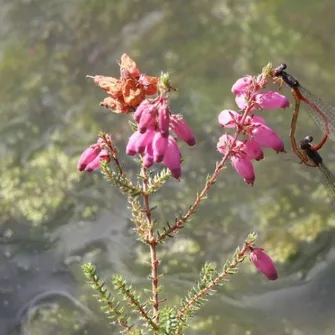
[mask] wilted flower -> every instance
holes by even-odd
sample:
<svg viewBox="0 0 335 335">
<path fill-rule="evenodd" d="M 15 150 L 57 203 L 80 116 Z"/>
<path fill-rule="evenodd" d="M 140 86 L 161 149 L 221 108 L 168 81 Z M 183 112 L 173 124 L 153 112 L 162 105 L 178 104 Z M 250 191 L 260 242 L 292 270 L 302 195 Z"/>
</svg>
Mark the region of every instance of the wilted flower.
<svg viewBox="0 0 335 335">
<path fill-rule="evenodd" d="M 127 113 L 134 112 L 135 108 L 146 98 L 146 95 L 152 95 L 157 93 L 159 78 L 149 76 L 140 72 L 135 62 L 127 54 L 123 54 L 119 63 L 120 67 L 120 78 L 108 77 L 100 75 L 92 76 L 87 76 L 88 78 L 92 78 L 97 86 L 103 88 L 108 95 L 100 105 L 111 110 L 116 113 Z"/>
<path fill-rule="evenodd" d="M 250 261 L 254 264 L 258 271 L 259 271 L 265 275 L 269 280 L 275 280 L 278 278 L 278 274 L 275 266 L 271 258 L 267 255 L 263 249 L 259 248 L 257 248 L 249 247 L 250 251 L 249 257 Z"/>
</svg>

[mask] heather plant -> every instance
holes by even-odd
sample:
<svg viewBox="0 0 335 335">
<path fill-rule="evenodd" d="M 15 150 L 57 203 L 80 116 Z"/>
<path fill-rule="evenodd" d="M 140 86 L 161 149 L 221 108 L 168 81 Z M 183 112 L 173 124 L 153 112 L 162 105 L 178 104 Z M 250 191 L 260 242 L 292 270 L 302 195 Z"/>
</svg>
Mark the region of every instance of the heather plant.
<svg viewBox="0 0 335 335">
<path fill-rule="evenodd" d="M 107 96 L 100 105 L 110 110 L 118 117 L 129 117 L 129 139 L 126 148 L 118 148 L 111 134 L 100 131 L 97 142 L 91 145 L 82 153 L 77 166 L 79 171 L 92 172 L 100 169 L 105 179 L 127 197 L 135 237 L 147 247 L 150 258 L 149 267 L 151 287 L 149 296 L 146 292 L 141 292 L 131 284 L 131 280 L 118 273 L 109 278 L 102 279 L 93 264 L 82 265 L 84 272 L 90 284 L 96 292 L 96 296 L 108 318 L 119 325 L 121 333 L 132 334 L 183 334 L 190 323 L 191 319 L 215 291 L 237 273 L 241 263 L 248 258 L 258 270 L 270 280 L 275 280 L 278 276 L 274 263 L 262 248 L 255 245 L 257 235 L 253 232 L 246 236 L 244 243 L 222 264 L 216 265 L 210 262 L 203 264 L 198 280 L 175 306 L 165 297 L 163 288 L 160 284 L 160 279 L 164 274 L 160 269 L 159 248 L 168 248 L 169 238 L 178 237 L 177 233 L 187 224 L 197 225 L 196 216 L 197 209 L 210 195 L 210 190 L 214 185 L 222 172 L 228 160 L 247 184 L 253 185 L 255 181 L 254 162 L 264 159 L 264 149 L 269 148 L 277 152 L 284 152 L 284 145 L 277 133 L 268 126 L 263 118 L 255 114 L 256 111 L 283 108 L 287 108 L 289 103 L 286 97 L 274 91 L 264 89 L 271 77 L 271 65 L 267 66 L 259 76 L 247 76 L 240 79 L 232 86 L 232 92 L 235 96 L 238 111 L 224 110 L 218 114 L 218 122 L 224 129 L 233 130 L 233 134 L 224 134 L 218 139 L 217 150 L 223 155 L 220 161 L 213 160 L 213 171 L 207 177 L 186 213 L 171 215 L 171 221 L 166 223 L 159 222 L 155 215 L 152 199 L 168 181 L 176 183 L 182 178 L 182 161 L 187 159 L 187 151 L 182 154 L 178 142 L 183 141 L 190 147 L 196 146 L 196 137 L 183 115 L 175 113 L 170 107 L 170 96 L 177 90 L 171 85 L 168 73 L 162 73 L 160 77 L 150 76 L 140 72 L 136 64 L 128 55 L 124 54 L 119 61 L 120 77 L 90 76 L 97 86 L 105 90 Z M 136 177 L 125 171 L 123 162 L 127 156 L 133 156 L 138 168 Z"/>
</svg>

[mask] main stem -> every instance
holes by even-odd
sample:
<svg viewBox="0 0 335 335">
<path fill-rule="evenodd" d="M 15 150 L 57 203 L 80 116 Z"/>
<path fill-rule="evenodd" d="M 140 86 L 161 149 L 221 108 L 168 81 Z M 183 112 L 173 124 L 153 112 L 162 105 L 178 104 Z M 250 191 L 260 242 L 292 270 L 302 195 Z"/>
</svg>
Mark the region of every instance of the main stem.
<svg viewBox="0 0 335 335">
<path fill-rule="evenodd" d="M 157 242 L 154 233 L 154 225 L 152 221 L 150 206 L 149 195 L 147 194 L 148 188 L 148 178 L 146 168 L 142 166 L 143 185 L 143 189 L 144 207 L 147 218 L 147 224 L 148 228 L 147 232 L 147 240 L 150 248 L 151 268 L 152 294 L 153 310 L 153 320 L 158 326 L 159 322 L 159 308 L 158 287 L 158 269 L 159 261 L 157 258 L 157 251 L 156 253 Z"/>
</svg>

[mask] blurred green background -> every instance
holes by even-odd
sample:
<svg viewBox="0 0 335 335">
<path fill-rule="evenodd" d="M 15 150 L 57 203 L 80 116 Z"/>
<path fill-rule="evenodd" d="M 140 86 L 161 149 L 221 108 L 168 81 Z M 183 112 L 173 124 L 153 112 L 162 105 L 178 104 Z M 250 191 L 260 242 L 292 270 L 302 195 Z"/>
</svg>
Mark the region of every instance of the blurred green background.
<svg viewBox="0 0 335 335">
<path fill-rule="evenodd" d="M 182 182 L 171 181 L 153 198 L 158 206 L 157 217 L 162 224 L 185 212 L 220 157 L 216 149 L 216 142 L 222 131 L 216 120 L 221 109 L 236 109 L 230 86 L 243 74 L 258 74 L 266 63 L 288 63 L 289 72 L 327 101 L 333 102 L 335 63 L 334 21 L 335 1 L 275 0 L 243 1 L 83 0 L 1 0 L 0 56 L 0 334 L 114 334 L 118 331 L 104 318 L 84 281 L 80 265 L 91 260 L 105 279 L 119 271 L 141 290 L 148 287 L 147 249 L 134 238 L 125 199 L 105 182 L 99 173 L 85 174 L 77 172 L 76 163 L 81 152 L 95 140 L 100 129 L 111 133 L 122 152 L 129 135 L 128 117 L 113 114 L 98 105 L 106 94 L 84 77 L 88 74 L 119 75 L 117 61 L 124 51 L 134 58 L 142 72 L 156 76 L 167 70 L 179 92 L 171 96 L 173 113 L 182 113 L 196 133 L 198 144 L 195 148 L 182 147 L 184 159 Z M 166 271 L 164 296 L 173 304 L 193 285 L 204 261 L 212 261 L 221 266 L 251 230 L 259 233 L 258 245 L 264 247 L 277 263 L 281 278 L 275 282 L 269 282 L 246 261 L 234 279 L 219 291 L 193 321 L 187 334 L 263 335 L 268 334 L 335 334 L 335 296 L 335 251 L 333 247 L 335 218 L 333 210 L 334 200 L 327 195 L 318 170 L 301 166 L 292 154 L 277 154 L 267 149 L 264 161 L 256 162 L 256 182 L 254 187 L 247 186 L 228 164 L 195 218 L 179 234 L 160 249 L 161 271 Z M 284 139 L 289 152 L 288 132 L 292 113 L 290 109 L 261 112 L 267 121 Z M 302 112 L 298 128 L 299 139 L 309 134 L 317 138 L 322 135 L 306 112 Z M 335 171 L 334 143 L 327 143 L 321 154 L 331 169 Z M 131 170 L 135 166 L 130 158 L 122 155 L 124 164 Z"/>
</svg>

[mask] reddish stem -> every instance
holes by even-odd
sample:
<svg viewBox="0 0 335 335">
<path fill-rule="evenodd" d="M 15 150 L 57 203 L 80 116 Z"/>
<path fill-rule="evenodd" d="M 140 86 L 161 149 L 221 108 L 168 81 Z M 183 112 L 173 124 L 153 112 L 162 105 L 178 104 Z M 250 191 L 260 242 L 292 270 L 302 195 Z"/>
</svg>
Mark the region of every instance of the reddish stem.
<svg viewBox="0 0 335 335">
<path fill-rule="evenodd" d="M 159 303 L 160 303 L 158 295 L 158 269 L 159 261 L 157 258 L 156 248 L 157 244 L 158 244 L 154 234 L 154 230 L 151 213 L 150 206 L 149 195 L 147 194 L 148 188 L 148 179 L 145 167 L 142 167 L 143 184 L 143 188 L 144 208 L 146 214 L 147 220 L 147 242 L 150 248 L 151 268 L 152 293 L 153 311 L 153 320 L 156 325 L 159 323 Z"/>
<path fill-rule="evenodd" d="M 231 143 L 229 149 L 224 156 L 220 162 L 216 167 L 211 177 L 207 181 L 203 189 L 197 196 L 194 202 L 189 209 L 186 214 L 179 219 L 175 221 L 175 224 L 167 229 L 163 234 L 161 234 L 157 240 L 157 243 L 159 243 L 168 236 L 176 233 L 178 229 L 182 227 L 182 226 L 188 219 L 197 209 L 201 202 L 201 199 L 207 195 L 212 185 L 216 182 L 219 175 L 231 153 L 234 147 L 238 137 L 242 131 L 243 127 L 241 126 L 237 128 L 234 138 Z M 252 109 L 252 105 L 250 104 L 244 112 L 241 120 L 240 125 L 244 124 L 246 118 Z"/>
</svg>

